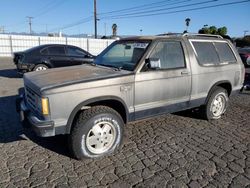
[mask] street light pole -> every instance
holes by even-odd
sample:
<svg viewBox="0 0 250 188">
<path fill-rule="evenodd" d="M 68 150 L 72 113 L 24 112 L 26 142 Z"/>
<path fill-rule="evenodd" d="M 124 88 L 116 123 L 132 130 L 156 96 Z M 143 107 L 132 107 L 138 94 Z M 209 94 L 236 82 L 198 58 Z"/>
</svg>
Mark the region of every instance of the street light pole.
<svg viewBox="0 0 250 188">
<path fill-rule="evenodd" d="M 94 22 L 95 36 L 95 40 L 97 37 L 97 17 L 96 4 L 96 0 L 94 0 Z"/>
</svg>

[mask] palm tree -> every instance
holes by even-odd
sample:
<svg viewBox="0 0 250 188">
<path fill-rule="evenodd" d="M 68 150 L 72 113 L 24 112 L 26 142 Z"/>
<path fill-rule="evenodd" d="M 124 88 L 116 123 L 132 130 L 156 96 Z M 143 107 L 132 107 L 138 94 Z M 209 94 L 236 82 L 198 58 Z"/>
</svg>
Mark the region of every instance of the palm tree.
<svg viewBox="0 0 250 188">
<path fill-rule="evenodd" d="M 185 20 L 186 24 L 186 32 L 188 32 L 188 28 L 190 24 L 191 19 L 190 18 L 186 18 Z"/>
<path fill-rule="evenodd" d="M 112 31 L 114 37 L 115 36 L 117 35 L 117 24 L 114 23 L 112 26 L 112 29 L 113 33 Z"/>
</svg>

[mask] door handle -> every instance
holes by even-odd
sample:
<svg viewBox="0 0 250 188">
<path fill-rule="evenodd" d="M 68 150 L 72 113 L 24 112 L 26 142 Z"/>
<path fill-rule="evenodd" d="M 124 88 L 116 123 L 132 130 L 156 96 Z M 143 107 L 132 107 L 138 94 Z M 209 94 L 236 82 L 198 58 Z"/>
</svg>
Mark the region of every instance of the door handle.
<svg viewBox="0 0 250 188">
<path fill-rule="evenodd" d="M 189 73 L 189 71 L 183 71 L 182 70 L 181 75 L 188 75 Z"/>
</svg>

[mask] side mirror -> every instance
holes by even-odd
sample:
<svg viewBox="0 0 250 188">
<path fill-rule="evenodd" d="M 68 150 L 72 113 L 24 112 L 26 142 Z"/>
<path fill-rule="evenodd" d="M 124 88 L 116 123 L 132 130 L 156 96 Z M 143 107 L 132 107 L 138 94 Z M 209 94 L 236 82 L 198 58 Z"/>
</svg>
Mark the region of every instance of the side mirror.
<svg viewBox="0 0 250 188">
<path fill-rule="evenodd" d="M 160 69 L 161 67 L 161 62 L 159 58 L 149 58 L 145 60 L 147 61 L 146 62 L 149 68 L 152 69 Z"/>
</svg>

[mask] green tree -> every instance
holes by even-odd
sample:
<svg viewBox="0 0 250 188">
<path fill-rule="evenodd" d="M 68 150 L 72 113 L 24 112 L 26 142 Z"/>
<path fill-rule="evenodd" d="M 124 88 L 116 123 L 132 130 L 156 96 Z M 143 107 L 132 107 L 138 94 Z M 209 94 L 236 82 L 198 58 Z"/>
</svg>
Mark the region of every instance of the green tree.
<svg viewBox="0 0 250 188">
<path fill-rule="evenodd" d="M 204 27 L 198 31 L 198 33 L 203 34 L 210 34 L 209 28 L 205 27 Z"/>
<path fill-rule="evenodd" d="M 207 27 L 207 25 L 203 25 L 205 26 L 199 30 L 198 33 L 203 34 L 214 34 L 224 36 L 227 34 L 227 29 L 224 25 L 224 27 L 221 27 L 217 29 L 217 28 L 218 27 L 214 26 Z"/>
<path fill-rule="evenodd" d="M 217 33 L 218 34 L 222 36 L 225 36 L 227 33 L 227 28 L 225 26 L 223 27 L 218 28 Z"/>
<path fill-rule="evenodd" d="M 209 28 L 209 33 L 212 34 L 217 34 L 217 27 L 213 26 L 212 26 L 210 27 Z"/>
<path fill-rule="evenodd" d="M 238 38 L 235 40 L 236 44 L 237 47 L 241 47 L 250 46 L 250 35 L 248 35 L 242 38 Z"/>
</svg>

